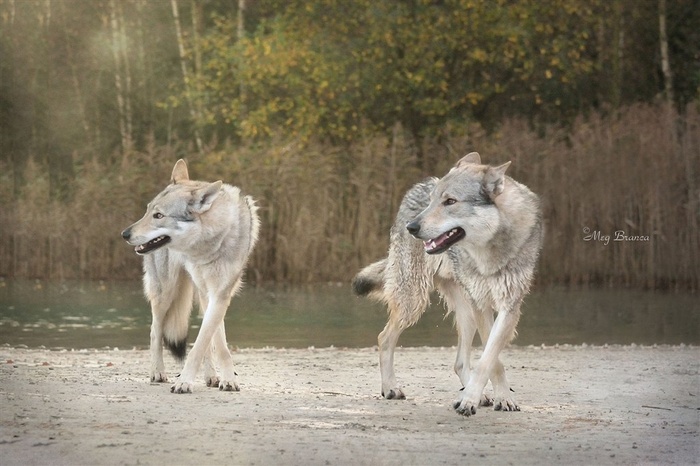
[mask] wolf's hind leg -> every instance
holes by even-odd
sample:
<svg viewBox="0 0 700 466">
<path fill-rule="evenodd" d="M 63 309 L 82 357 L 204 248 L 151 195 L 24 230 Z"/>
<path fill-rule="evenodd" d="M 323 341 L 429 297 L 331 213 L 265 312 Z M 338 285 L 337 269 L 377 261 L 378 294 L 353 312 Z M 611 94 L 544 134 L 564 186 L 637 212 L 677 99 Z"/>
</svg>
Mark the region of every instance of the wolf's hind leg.
<svg viewBox="0 0 700 466">
<path fill-rule="evenodd" d="M 395 309 L 391 309 L 390 313 L 390 317 L 385 327 L 378 337 L 378 341 L 380 356 L 380 368 L 382 383 L 381 393 L 384 398 L 389 399 L 406 399 L 402 389 L 397 385 L 394 369 L 394 354 L 396 345 L 399 337 L 405 328 L 398 316 L 400 314 Z"/>
<path fill-rule="evenodd" d="M 209 350 L 206 354 L 203 361 L 204 369 L 204 376 L 207 387 L 218 388 L 220 380 L 218 375 L 216 369 L 214 362 L 215 354 L 215 348 L 213 342 Z"/>
</svg>

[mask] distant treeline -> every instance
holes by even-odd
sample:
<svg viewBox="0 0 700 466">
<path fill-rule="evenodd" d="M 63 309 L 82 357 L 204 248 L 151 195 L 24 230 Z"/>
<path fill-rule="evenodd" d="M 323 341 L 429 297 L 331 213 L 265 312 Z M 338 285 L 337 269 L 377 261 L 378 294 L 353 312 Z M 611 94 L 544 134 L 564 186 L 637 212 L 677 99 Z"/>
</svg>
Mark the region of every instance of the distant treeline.
<svg viewBox="0 0 700 466">
<path fill-rule="evenodd" d="M 532 124 L 571 124 L 579 115 L 662 99 L 681 109 L 697 100 L 700 87 L 700 11 L 695 0 L 443 0 L 89 0 L 0 0 L 0 158 L 21 175 L 29 158 L 49 165 L 51 195 L 64 196 L 78 173 L 73 170 L 96 156 L 105 165 L 112 153 L 150 152 L 155 147 L 173 147 L 178 139 L 193 143 L 199 155 L 222 148 L 226 141 L 248 146 L 252 141 L 265 145 L 278 136 L 307 143 L 320 139 L 336 146 L 361 145 L 378 133 L 390 138 L 396 123 L 415 141 L 421 170 L 431 170 L 430 160 L 424 164 L 422 147 L 442 138 L 445 126 L 477 123 L 492 131 L 506 118 L 520 117 Z"/>
<path fill-rule="evenodd" d="M 240 186 L 259 199 L 263 220 L 262 237 L 250 267 L 249 280 L 290 282 L 347 281 L 361 266 L 386 254 L 389 229 L 405 189 L 426 175 L 443 175 L 460 156 L 476 149 L 488 163 L 514 162 L 509 174 L 531 186 L 543 199 L 548 231 L 537 283 L 616 285 L 637 287 L 699 289 L 699 194 L 700 11 L 695 0 L 443 0 L 90 0 L 0 0 L 0 277 L 137 279 L 140 262 L 118 233 L 141 216 L 146 203 L 166 184 L 175 159 L 187 157 L 193 177 L 224 180 Z"/>
<path fill-rule="evenodd" d="M 412 139 L 411 133 L 397 124 L 387 136 L 374 135 L 342 147 L 321 142 L 291 143 L 286 140 L 224 148 L 201 155 L 191 146 L 189 160 L 191 177 L 208 180 L 221 179 L 239 186 L 259 200 L 262 220 L 261 237 L 250 264 L 247 280 L 304 283 L 348 280 L 364 265 L 385 255 L 388 245 L 388 232 L 405 189 L 428 174 L 442 175 L 466 152 L 478 150 L 486 163 L 513 162 L 509 174 L 529 186 L 542 197 L 547 232 L 536 283 L 700 290 L 700 116 L 697 105 L 689 105 L 681 116 L 668 105 L 639 105 L 575 120 L 568 130 L 548 126 L 535 131 L 522 119 L 506 120 L 495 132 L 486 132 L 478 125 L 446 126 L 439 138 Z M 73 162 L 74 179 L 60 198 L 51 194 L 49 163 L 30 160 L 18 177 L 4 162 L 0 167 L 0 276 L 9 278 L 86 279 L 139 279 L 140 260 L 118 235 L 122 229 L 142 216 L 146 203 L 167 184 L 174 161 L 188 147 L 152 144 L 145 150 Z M 416 161 L 419 153 L 430 160 L 430 174 Z"/>
</svg>

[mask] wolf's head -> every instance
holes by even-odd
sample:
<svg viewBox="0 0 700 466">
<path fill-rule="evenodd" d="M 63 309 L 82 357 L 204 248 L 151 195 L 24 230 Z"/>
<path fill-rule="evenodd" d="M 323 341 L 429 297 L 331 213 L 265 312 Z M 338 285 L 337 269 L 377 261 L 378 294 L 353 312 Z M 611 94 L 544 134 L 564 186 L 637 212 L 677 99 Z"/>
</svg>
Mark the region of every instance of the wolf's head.
<svg viewBox="0 0 700 466">
<path fill-rule="evenodd" d="M 444 177 L 440 179 L 430 195 L 430 205 L 406 226 L 410 234 L 424 241 L 425 252 L 429 254 L 437 254 L 445 251 L 460 241 L 477 246 L 485 245 L 493 236 L 499 227 L 500 219 L 496 198 L 504 191 L 506 183 L 505 173 L 511 162 L 495 167 L 482 165 L 479 153 L 472 152 L 461 159 Z"/>
<path fill-rule="evenodd" d="M 190 181 L 186 164 L 184 160 L 180 159 L 175 164 L 171 178 L 171 183 L 148 204 L 145 215 L 138 221 L 123 231 L 122 236 L 129 244 L 134 245 L 136 254 L 144 255 L 171 243 L 175 245 L 199 225 L 199 216 L 209 210 L 221 191 L 222 181 L 210 183 L 194 181 Z"/>
</svg>

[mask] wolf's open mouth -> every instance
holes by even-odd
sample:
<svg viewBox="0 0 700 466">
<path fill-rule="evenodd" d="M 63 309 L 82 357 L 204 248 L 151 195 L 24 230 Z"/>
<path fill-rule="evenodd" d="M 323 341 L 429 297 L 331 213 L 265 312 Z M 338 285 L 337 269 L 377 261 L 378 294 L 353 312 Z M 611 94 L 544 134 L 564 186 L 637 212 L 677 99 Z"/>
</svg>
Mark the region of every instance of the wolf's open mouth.
<svg viewBox="0 0 700 466">
<path fill-rule="evenodd" d="M 437 254 L 443 252 L 457 242 L 465 237 L 466 235 L 465 231 L 461 228 L 457 227 L 433 239 L 424 242 L 424 249 L 427 254 Z"/>
<path fill-rule="evenodd" d="M 165 236 L 160 236 L 146 243 L 139 245 L 135 247 L 135 252 L 140 255 L 143 255 L 153 251 L 167 244 L 171 241 L 171 237 L 163 235 Z"/>
</svg>

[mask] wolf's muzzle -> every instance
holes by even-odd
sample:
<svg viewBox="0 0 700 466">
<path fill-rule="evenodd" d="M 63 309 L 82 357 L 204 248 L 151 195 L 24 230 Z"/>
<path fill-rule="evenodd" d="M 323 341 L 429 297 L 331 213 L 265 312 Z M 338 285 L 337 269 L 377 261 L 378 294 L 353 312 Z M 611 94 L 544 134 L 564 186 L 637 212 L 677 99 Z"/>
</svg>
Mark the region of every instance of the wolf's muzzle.
<svg viewBox="0 0 700 466">
<path fill-rule="evenodd" d="M 421 228 L 420 223 L 414 220 L 415 221 L 409 222 L 406 226 L 406 227 L 408 231 L 411 235 L 415 236 L 419 233 Z"/>
<path fill-rule="evenodd" d="M 122 231 L 121 235 L 123 239 L 127 241 L 130 239 L 131 235 L 131 227 L 128 228 Z"/>
</svg>

